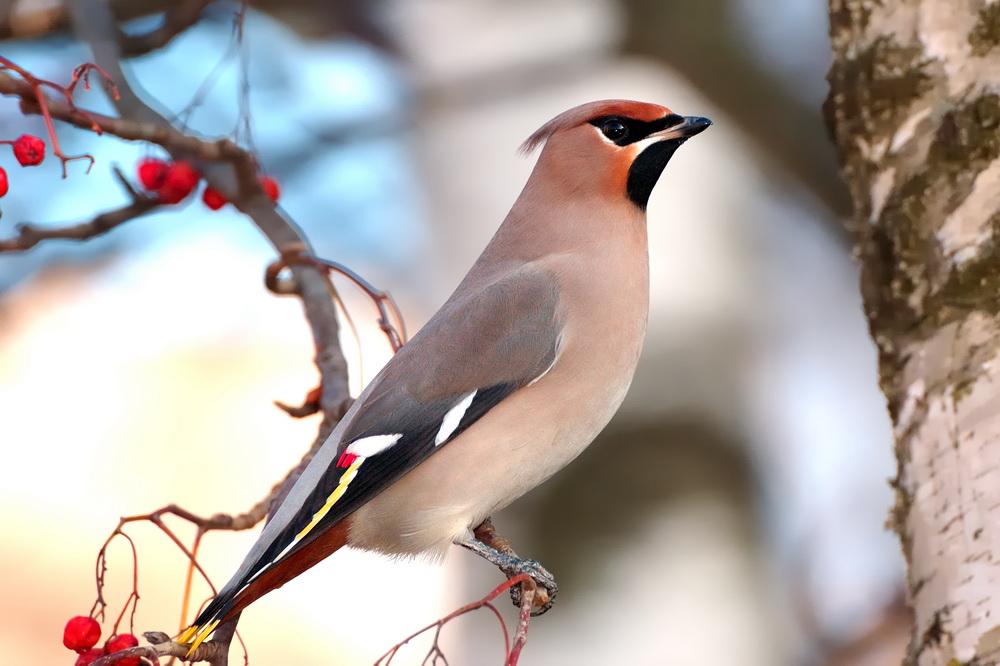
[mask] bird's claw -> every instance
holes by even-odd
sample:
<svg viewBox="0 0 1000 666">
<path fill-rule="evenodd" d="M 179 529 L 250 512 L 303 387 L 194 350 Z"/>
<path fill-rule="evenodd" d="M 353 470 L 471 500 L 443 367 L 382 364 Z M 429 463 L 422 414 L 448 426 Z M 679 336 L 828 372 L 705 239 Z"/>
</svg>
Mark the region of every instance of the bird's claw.
<svg viewBox="0 0 1000 666">
<path fill-rule="evenodd" d="M 558 588 L 553 575 L 537 561 L 518 557 L 506 541 L 496 534 L 491 522 L 487 519 L 477 528 L 475 533 L 470 533 L 455 543 L 476 553 L 499 568 L 510 579 L 523 574 L 529 576 L 536 586 L 531 615 L 536 616 L 543 614 L 552 607 Z M 509 588 L 513 604 L 520 608 L 523 600 L 522 583 Z"/>
<path fill-rule="evenodd" d="M 528 575 L 538 587 L 535 594 L 534 605 L 530 614 L 534 617 L 544 614 L 553 606 L 558 589 L 554 576 L 537 561 L 528 559 L 518 559 L 509 566 L 502 567 L 502 571 L 506 574 L 509 579 L 522 574 Z M 510 587 L 510 593 L 513 604 L 520 609 L 523 599 L 523 586 L 519 584 Z"/>
</svg>

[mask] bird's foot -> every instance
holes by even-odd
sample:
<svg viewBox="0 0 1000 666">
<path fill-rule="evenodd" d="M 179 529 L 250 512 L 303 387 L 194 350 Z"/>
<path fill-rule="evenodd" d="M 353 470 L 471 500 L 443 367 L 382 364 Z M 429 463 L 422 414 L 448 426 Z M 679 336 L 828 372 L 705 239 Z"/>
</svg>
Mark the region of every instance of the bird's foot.
<svg viewBox="0 0 1000 666">
<path fill-rule="evenodd" d="M 509 579 L 522 574 L 528 575 L 538 587 L 535 596 L 535 605 L 531 611 L 531 616 L 539 616 L 548 611 L 553 605 L 558 589 L 554 576 L 537 561 L 512 556 L 510 566 L 499 566 Z M 518 607 L 522 606 L 523 585 L 516 585 L 510 588 L 510 593 L 513 604 Z"/>
<path fill-rule="evenodd" d="M 476 531 L 475 537 L 471 533 L 456 543 L 474 552 L 495 565 L 510 579 L 522 574 L 528 575 L 537 587 L 531 616 L 542 615 L 552 607 L 558 588 L 553 575 L 537 561 L 518 557 L 505 540 L 494 532 L 491 522 L 486 521 Z M 522 585 L 516 585 L 510 588 L 511 599 L 515 606 L 521 607 L 523 595 Z M 494 548 L 483 541 L 490 541 L 500 548 Z"/>
</svg>

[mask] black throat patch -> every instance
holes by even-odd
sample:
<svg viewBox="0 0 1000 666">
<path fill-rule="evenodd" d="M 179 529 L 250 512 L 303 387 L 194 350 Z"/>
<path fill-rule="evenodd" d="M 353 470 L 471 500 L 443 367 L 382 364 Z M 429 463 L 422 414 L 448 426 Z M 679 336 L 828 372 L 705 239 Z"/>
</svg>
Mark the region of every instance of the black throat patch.
<svg viewBox="0 0 1000 666">
<path fill-rule="evenodd" d="M 629 170 L 626 189 L 626 193 L 629 199 L 639 207 L 645 211 L 652 191 L 666 165 L 677 149 L 686 139 L 680 138 L 660 141 L 652 144 L 640 153 L 633 162 Z"/>
</svg>

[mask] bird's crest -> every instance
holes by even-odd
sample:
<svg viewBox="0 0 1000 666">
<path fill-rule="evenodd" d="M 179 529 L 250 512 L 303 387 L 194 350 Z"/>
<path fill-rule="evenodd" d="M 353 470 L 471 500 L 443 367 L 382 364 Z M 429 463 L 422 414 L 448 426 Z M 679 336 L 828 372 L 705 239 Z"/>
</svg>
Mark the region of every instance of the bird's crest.
<svg viewBox="0 0 1000 666">
<path fill-rule="evenodd" d="M 594 119 L 612 115 L 618 115 L 642 121 L 653 121 L 673 112 L 662 106 L 628 100 L 613 99 L 592 102 L 577 106 L 562 113 L 546 123 L 529 137 L 520 147 L 518 151 L 521 155 L 529 155 L 555 133 L 586 123 Z"/>
</svg>

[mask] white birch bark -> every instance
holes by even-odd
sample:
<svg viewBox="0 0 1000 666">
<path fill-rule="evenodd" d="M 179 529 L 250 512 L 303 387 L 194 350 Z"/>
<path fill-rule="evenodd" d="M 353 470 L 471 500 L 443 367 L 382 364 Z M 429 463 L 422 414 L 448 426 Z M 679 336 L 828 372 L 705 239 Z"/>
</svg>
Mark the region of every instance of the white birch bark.
<svg viewBox="0 0 1000 666">
<path fill-rule="evenodd" d="M 893 421 L 898 462 L 897 493 L 889 524 L 898 532 L 908 565 L 908 585 L 916 620 L 907 663 L 922 666 L 988 665 L 1000 663 L 1000 358 L 1000 327 L 996 321 L 1000 306 L 1000 2 L 981 0 L 830 0 L 831 32 L 835 60 L 830 72 L 831 91 L 825 108 L 855 208 L 856 253 L 862 265 L 862 290 L 871 332 L 880 352 L 880 380 Z"/>
</svg>

